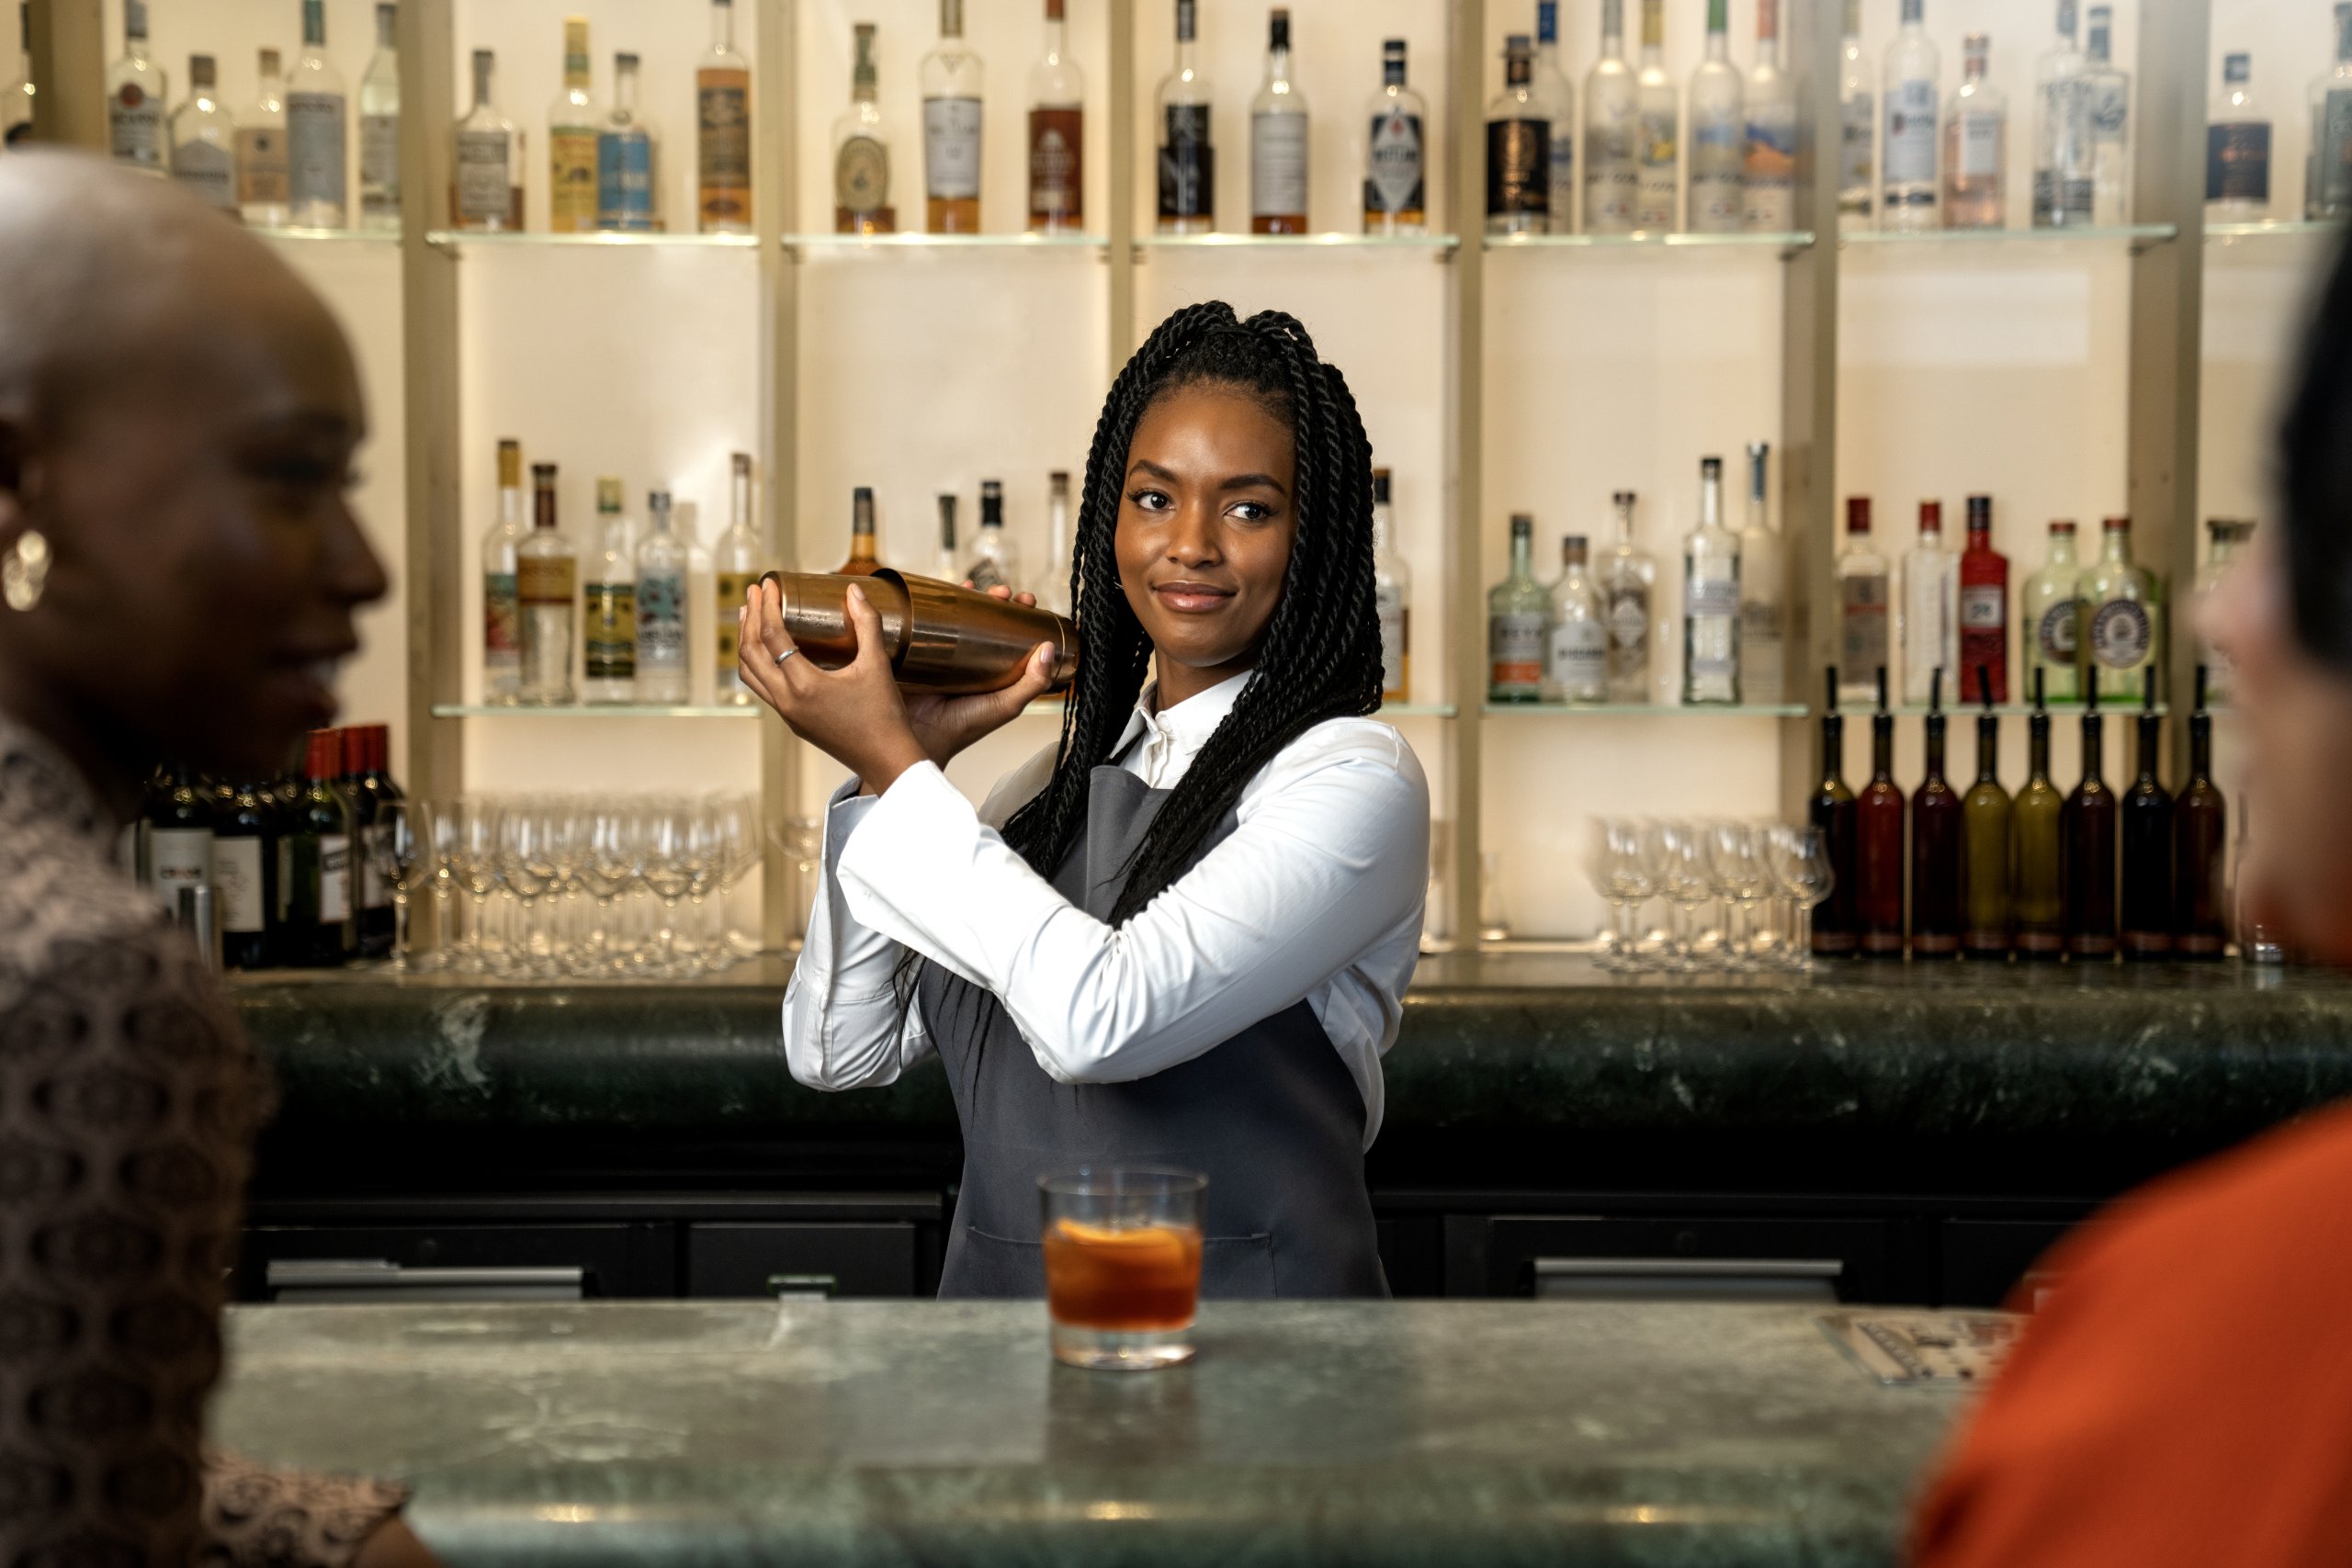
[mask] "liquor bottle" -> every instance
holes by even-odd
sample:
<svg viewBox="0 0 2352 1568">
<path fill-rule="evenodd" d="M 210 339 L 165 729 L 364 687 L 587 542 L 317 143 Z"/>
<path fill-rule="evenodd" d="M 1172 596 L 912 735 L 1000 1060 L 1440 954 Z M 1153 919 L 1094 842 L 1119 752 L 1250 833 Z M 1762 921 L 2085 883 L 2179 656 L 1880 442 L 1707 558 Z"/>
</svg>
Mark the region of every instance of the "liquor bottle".
<svg viewBox="0 0 2352 1568">
<path fill-rule="evenodd" d="M 1546 663 L 1546 700 L 1586 705 L 1603 703 L 1607 696 L 1608 630 L 1601 598 L 1588 572 L 1589 540 L 1582 535 L 1563 537 L 1563 575 L 1551 591 Z"/>
<path fill-rule="evenodd" d="M 1782 233 L 1793 230 L 1797 121 L 1794 81 L 1781 64 L 1778 0 L 1758 0 L 1757 62 L 1748 74 L 1745 91 L 1746 141 L 1744 164 L 1745 227 L 1751 232 Z"/>
<path fill-rule="evenodd" d="M 1810 951 L 1816 956 L 1850 956 L 1858 951 L 1860 932 L 1856 798 L 1843 778 L 1844 719 L 1838 706 L 1841 687 L 1838 665 L 1825 671 L 1826 703 L 1820 729 L 1821 781 L 1807 804 L 1807 823 L 1822 834 L 1833 874 L 1831 894 L 1815 911 Z"/>
<path fill-rule="evenodd" d="M 1943 159 L 1944 170 L 1943 204 L 1945 227 L 1954 229 L 1996 229 L 2006 227 L 2006 98 L 1987 79 L 1989 38 L 1982 32 L 1968 34 L 1963 42 L 1963 78 L 1945 110 Z"/>
<path fill-rule="evenodd" d="M 160 177 L 167 174 L 166 112 L 167 75 L 149 55 L 146 0 L 124 0 L 125 50 L 108 68 L 106 80 L 109 153 L 116 164 Z"/>
<path fill-rule="evenodd" d="M 2065 895 L 2064 861 L 2061 829 L 2064 801 L 2050 777 L 2050 722 L 2042 688 L 2047 671 L 2035 671 L 2034 710 L 2029 721 L 2029 778 L 2011 807 L 2010 869 L 2015 949 L 2022 958 L 2053 960 L 2063 956 L 2065 947 Z"/>
<path fill-rule="evenodd" d="M 295 226 L 321 229 L 345 228 L 348 216 L 348 103 L 342 78 L 326 53 L 324 0 L 302 0 L 303 44 L 286 93 L 291 220 Z"/>
<path fill-rule="evenodd" d="M 1309 200 L 1309 118 L 1306 102 L 1291 76 L 1290 12 L 1277 6 L 1271 11 L 1265 77 L 1250 104 L 1250 231 L 1259 234 L 1299 234 L 1306 231 Z"/>
<path fill-rule="evenodd" d="M 277 810 L 265 784 L 246 783 L 236 785 L 215 806 L 213 870 L 223 966 L 240 970 L 264 969 L 275 962 L 274 918 L 277 906 Z"/>
<path fill-rule="evenodd" d="M 2066 799 L 2061 814 L 2061 837 L 2065 859 L 2066 951 L 2076 959 L 2111 959 L 2117 945 L 2116 800 L 2113 793 L 2103 782 L 2102 720 L 2095 690 L 2088 694 L 2082 722 L 2082 780 Z"/>
<path fill-rule="evenodd" d="M 1886 51 L 1883 70 L 1885 130 L 1880 208 L 1882 228 L 1907 232 L 1939 228 L 1939 53 L 1924 28 L 1923 0 L 1902 0 L 1902 26 Z"/>
<path fill-rule="evenodd" d="M 1847 502 L 1847 545 L 1837 560 L 1839 666 L 1845 672 L 1845 698 L 1867 702 L 1872 694 L 1871 673 L 1892 662 L 1891 620 L 1892 602 L 1889 562 L 1871 544 L 1871 502 L 1867 496 L 1851 496 Z"/>
<path fill-rule="evenodd" d="M 2011 801 L 1998 779 L 2000 722 L 1989 695 L 1980 696 L 1984 706 L 1976 722 L 1977 776 L 1962 803 L 1965 852 L 1965 900 L 1962 948 L 1970 958 L 2005 958 L 2010 945 Z M 1992 675 L 1988 667 L 1977 666 L 1974 672 L 1981 694 L 1990 691 Z"/>
<path fill-rule="evenodd" d="M 951 583 L 961 583 L 966 581 L 957 536 L 956 522 L 957 498 L 954 493 L 942 492 L 937 499 L 940 527 L 940 536 L 933 575 L 935 579 Z"/>
<path fill-rule="evenodd" d="M 2174 810 L 2176 892 L 2173 927 L 2176 951 L 2183 959 L 2220 959 L 2227 945 L 2229 897 L 2226 879 L 2227 813 L 2225 799 L 2211 777 L 2211 718 L 2206 708 L 2205 670 L 2198 671 L 2197 703 L 2189 721 L 2189 772 Z"/>
<path fill-rule="evenodd" d="M 0 148 L 12 147 L 29 139 L 38 88 L 32 77 L 29 0 L 19 0 L 19 54 L 15 75 L 0 87 Z"/>
<path fill-rule="evenodd" d="M 1016 547 L 1004 531 L 1002 488 L 1000 480 L 989 479 L 981 483 L 980 519 L 966 579 L 974 588 L 984 591 L 1001 586 L 1019 592 L 1023 581 Z"/>
<path fill-rule="evenodd" d="M 671 492 L 656 489 L 648 494 L 649 531 L 636 550 L 635 590 L 635 701 L 646 705 L 674 705 L 685 704 L 689 695 L 687 593 L 688 550 L 674 534 Z"/>
<path fill-rule="evenodd" d="M 364 231 L 396 232 L 401 224 L 400 148 L 401 99 L 396 5 L 385 0 L 376 6 L 377 44 L 359 85 L 359 226 Z"/>
<path fill-rule="evenodd" d="M 850 107 L 834 122 L 832 135 L 836 232 L 854 234 L 876 234 L 895 231 L 895 209 L 889 204 L 889 163 L 876 96 L 877 87 L 875 51 L 876 24 L 861 22 L 854 25 L 855 51 Z"/>
<path fill-rule="evenodd" d="M 596 480 L 597 513 L 594 551 L 589 558 L 583 598 L 582 699 L 588 704 L 624 704 L 635 701 L 636 627 L 636 561 L 624 506 L 622 480 L 607 475 Z"/>
<path fill-rule="evenodd" d="M 2223 651 L 2206 643 L 2200 632 L 2204 623 L 2203 605 L 2229 572 L 2239 551 L 2250 540 L 2256 525 L 2251 520 L 2212 519 L 2208 520 L 2210 541 L 2208 558 L 2195 578 L 2187 623 L 2198 631 L 2200 679 L 2210 679 L 2210 686 L 2205 688 L 2216 703 L 2227 703 L 2234 694 L 2233 668 Z"/>
<path fill-rule="evenodd" d="M 982 155 L 983 66 L 979 56 L 963 41 L 963 0 L 940 0 L 940 42 L 920 62 L 919 75 L 922 96 L 927 231 L 934 233 L 976 233 L 979 231 Z"/>
<path fill-rule="evenodd" d="M 853 491 L 853 527 L 850 554 L 846 561 L 836 570 L 835 575 L 869 576 L 881 570 L 876 547 L 874 493 L 870 487 L 858 486 Z"/>
<path fill-rule="evenodd" d="M 1600 54 L 1586 79 L 1583 214 L 1585 232 L 1599 234 L 1623 234 L 1634 230 L 1639 186 L 1639 106 L 1634 70 L 1625 59 L 1623 18 L 1624 0 L 1602 0 Z"/>
<path fill-rule="evenodd" d="M 1211 130 L 1211 96 L 1208 83 L 1197 62 L 1196 0 L 1175 0 L 1176 51 L 1174 66 L 1155 93 L 1161 134 L 1158 161 L 1157 221 L 1162 234 L 1204 234 L 1215 230 L 1215 163 Z"/>
<path fill-rule="evenodd" d="M 1740 593 L 1740 686 L 1743 702 L 1775 705 L 1782 702 L 1785 684 L 1783 564 L 1781 543 L 1770 523 L 1770 444 L 1751 442 L 1747 448 L 1749 478 L 1746 520 L 1739 536 Z"/>
<path fill-rule="evenodd" d="M 1746 157 L 1747 125 L 1742 78 L 1728 58 L 1727 0 L 1709 0 L 1708 27 L 1702 59 L 1691 76 L 1689 102 L 1690 167 L 1687 227 L 1695 233 L 1739 232 L 1745 219 L 1744 173 Z"/>
<path fill-rule="evenodd" d="M 2101 558 L 2082 576 L 2080 590 L 2084 617 L 2085 665 L 2102 700 L 2127 702 L 2141 692 L 2143 670 L 2160 666 L 2159 636 L 2149 574 L 2131 562 L 2129 547 L 2130 519 L 2111 516 L 2104 521 Z"/>
<path fill-rule="evenodd" d="M 1978 700 L 1996 705 L 2008 701 L 2008 560 L 1992 547 L 1991 497 L 1973 494 L 1967 498 L 1966 543 L 1958 561 L 1958 670 L 1975 671 L 1985 689 L 1977 692 Z"/>
<path fill-rule="evenodd" d="M 572 671 L 575 627 L 578 624 L 576 553 L 573 546 L 558 526 L 555 464 L 533 463 L 534 527 L 517 547 L 516 598 L 521 618 L 521 702 L 542 705 L 570 705 L 574 700 Z"/>
<path fill-rule="evenodd" d="M 345 732 L 360 742 L 359 765 L 354 782 L 356 795 L 366 802 L 366 829 L 360 839 L 359 897 L 356 917 L 357 947 L 362 957 L 380 958 L 390 955 L 397 937 L 397 919 L 391 884 L 385 874 L 392 830 L 386 807 L 406 798 L 390 773 L 390 728 L 384 725 L 368 725 Z"/>
<path fill-rule="evenodd" d="M 351 897 L 352 826 L 346 803 L 333 785 L 342 764 L 337 732 L 319 729 L 309 736 L 303 786 L 288 818 L 279 844 L 281 925 L 280 962 L 296 967 L 340 966 L 355 954 L 356 944 Z"/>
<path fill-rule="evenodd" d="M 2033 224 L 2038 228 L 2087 225 L 2092 218 L 2092 168 L 2086 62 L 2077 41 L 2077 0 L 2057 0 L 2054 42 L 2036 59 L 2036 86 Z"/>
<path fill-rule="evenodd" d="M 1838 210 L 1840 231 L 1871 228 L 1874 221 L 1876 194 L 1875 145 L 1877 128 L 1876 97 L 1860 36 L 1860 0 L 1845 0 L 1840 61 L 1839 97 L 1840 112 Z M 1849 669 L 1849 684 L 1855 672 Z"/>
<path fill-rule="evenodd" d="M 143 814 L 148 887 L 159 905 L 168 912 L 178 909 L 180 889 L 212 886 L 214 880 L 215 813 L 209 791 L 200 787 L 193 772 L 183 764 L 157 779 Z"/>
<path fill-rule="evenodd" d="M 732 0 L 712 0 L 712 45 L 701 57 L 695 73 L 697 147 L 697 226 L 702 232 L 749 233 L 752 228 L 751 74 L 747 62 L 734 48 Z"/>
<path fill-rule="evenodd" d="M 1027 228 L 1037 232 L 1074 232 L 1083 229 L 1083 73 L 1069 51 L 1066 38 L 1065 0 L 1045 0 L 1046 47 L 1029 73 Z"/>
<path fill-rule="evenodd" d="M 1930 685 L 1928 716 L 1926 720 L 1925 776 L 1908 804 L 1912 853 L 1910 946 L 1915 957 L 1954 957 L 1959 951 L 1964 917 L 1964 810 L 1961 797 L 1945 778 L 1948 722 L 1941 706 L 1942 678 L 1939 671 Z"/>
<path fill-rule="evenodd" d="M 2256 101 L 2250 86 L 2250 54 L 2235 51 L 2224 57 L 2222 88 L 2209 105 L 2206 174 L 2206 218 L 2211 223 L 2262 221 L 2268 218 L 2272 124 Z"/>
<path fill-rule="evenodd" d="M 1549 120 L 1533 93 L 1532 47 L 1527 36 L 1512 34 L 1506 39 L 1504 87 L 1488 104 L 1487 118 L 1487 231 L 1490 234 L 1533 234 L 1546 232 L 1549 223 Z"/>
<path fill-rule="evenodd" d="M 522 683 L 522 649 L 521 613 L 518 601 L 519 547 L 525 537 L 520 446 L 515 440 L 505 439 L 497 444 L 498 521 L 485 535 L 482 549 L 484 631 L 483 660 L 484 701 L 494 705 L 520 701 Z"/>
<path fill-rule="evenodd" d="M 351 829 L 347 879 L 354 955 L 364 955 L 363 931 L 368 923 L 369 865 L 375 799 L 365 787 L 367 737 L 362 727 L 347 727 L 326 732 L 333 737 L 340 762 L 330 786 L 345 809 Z"/>
<path fill-rule="evenodd" d="M 1363 206 L 1363 233 L 1383 235 L 1417 234 L 1426 231 L 1425 141 L 1426 101 L 1407 84 L 1407 43 L 1402 39 L 1388 39 L 1383 44 L 1383 84 L 1370 98 L 1365 114 L 1370 125 Z"/>
<path fill-rule="evenodd" d="M 520 231 L 525 228 L 522 179 L 526 145 L 524 131 L 498 112 L 493 101 L 494 54 L 487 49 L 472 51 L 474 106 L 458 124 L 455 136 L 451 216 L 458 229 L 481 231 Z"/>
<path fill-rule="evenodd" d="M 1047 563 L 1046 572 L 1038 586 L 1038 604 L 1049 610 L 1068 616 L 1071 613 L 1070 580 L 1073 564 L 1070 536 L 1069 473 L 1057 469 L 1049 474 Z M 1384 525 L 1385 478 L 1386 469 L 1374 470 L 1374 525 L 1377 529 Z M 1375 570 L 1379 570 L 1376 547 Z"/>
<path fill-rule="evenodd" d="M 1390 469 L 1381 467 L 1373 471 L 1373 506 L 1372 516 L 1375 598 L 1381 633 L 1384 702 L 1404 703 L 1410 700 L 1410 571 L 1406 560 L 1396 551 L 1391 499 L 1392 478 Z"/>
<path fill-rule="evenodd" d="M 2145 960 L 2168 956 L 2172 949 L 2172 929 L 2175 911 L 2174 860 L 2175 849 L 2174 800 L 2160 783 L 2161 719 L 2155 712 L 2155 671 L 2145 671 L 2143 710 L 2137 718 L 2137 776 L 2119 803 L 2120 858 L 2120 947 L 2126 960 Z"/>
<path fill-rule="evenodd" d="M 1741 567 L 1739 537 L 1724 525 L 1721 457 L 1702 457 L 1699 519 L 1684 543 L 1683 671 L 1681 699 L 1684 705 L 1737 705 L 1742 700 L 1740 633 Z"/>
<path fill-rule="evenodd" d="M 1657 572 L 1656 561 L 1634 543 L 1635 491 L 1618 491 L 1611 497 L 1617 522 L 1617 539 L 1601 566 L 1600 576 L 1609 626 L 1609 698 L 1613 703 L 1641 705 L 1653 700 L 1650 658 Z"/>
<path fill-rule="evenodd" d="M 278 51 L 265 48 L 258 52 L 259 92 L 255 100 L 237 119 L 235 131 L 237 194 L 240 215 L 249 227 L 279 228 L 290 221 L 289 168 L 284 91 Z"/>
<path fill-rule="evenodd" d="M 1522 513 L 1510 519 L 1511 560 L 1510 573 L 1487 593 L 1489 640 L 1489 702 L 1497 704 L 1535 703 L 1542 700 L 1550 598 L 1533 575 L 1532 560 L 1533 519 Z"/>
<path fill-rule="evenodd" d="M 1886 671 L 1883 666 L 1876 671 L 1877 710 L 1872 716 L 1872 776 L 1856 799 L 1856 908 L 1860 952 L 1868 956 L 1900 958 L 1905 948 L 1905 800 L 1892 776 L 1894 717 L 1889 707 Z"/>
<path fill-rule="evenodd" d="M 1665 66 L 1663 0 L 1642 0 L 1642 46 L 1635 83 L 1637 111 L 1635 231 L 1649 232 L 1671 232 L 1679 215 L 1680 149 L 1680 104 L 1679 88 Z"/>
<path fill-rule="evenodd" d="M 196 54 L 189 59 L 190 96 L 170 116 L 170 165 L 172 179 L 209 205 L 232 213 L 237 210 L 235 182 L 235 130 L 232 117 L 218 96 L 216 62 L 209 54 Z"/>
<path fill-rule="evenodd" d="M 2335 6 L 2335 50 L 2334 65 L 2312 81 L 2308 92 L 2311 147 L 2306 181 L 2306 218 L 2315 220 L 2341 218 L 2352 213 L 2352 3 L 2339 3 Z"/>
<path fill-rule="evenodd" d="M 662 230 L 658 137 L 652 125 L 638 105 L 639 58 L 635 52 L 622 51 L 615 55 L 615 92 L 613 107 L 603 120 L 596 138 L 597 226 L 600 230 L 628 232 L 655 232 Z"/>
<path fill-rule="evenodd" d="M 1575 232 L 1577 120 L 1573 87 L 1559 66 L 1558 0 L 1538 0 L 1535 47 L 1531 71 L 1531 87 L 1549 123 L 1546 164 L 1549 186 L 1547 206 L 1549 231 L 1559 235 Z"/>
<path fill-rule="evenodd" d="M 1928 702 L 1938 671 L 1956 671 L 1959 666 L 1957 626 L 1957 558 L 1942 546 L 1939 502 L 1921 501 L 1917 543 L 1902 560 L 1902 604 L 1898 633 L 1901 644 L 1904 701 L 1912 705 Z"/>
<path fill-rule="evenodd" d="M 2130 76 L 2111 63 L 2111 7 L 2099 4 L 2089 8 L 2086 36 L 2086 103 L 2091 140 L 2092 224 L 2101 227 L 2121 227 L 2131 223 L 2130 120 Z"/>
<path fill-rule="evenodd" d="M 592 95 L 592 62 L 587 19 L 577 16 L 564 18 L 562 86 L 551 106 L 548 120 L 549 152 L 548 213 L 550 231 L 560 233 L 588 232 L 597 229 L 600 201 L 598 141 L 604 118 Z"/>
<path fill-rule="evenodd" d="M 730 465 L 730 523 L 712 549 L 716 603 L 715 627 L 717 633 L 714 696 L 719 705 L 747 705 L 754 700 L 752 691 L 742 682 L 738 662 L 739 613 L 746 602 L 747 590 L 761 578 L 763 551 L 752 521 L 752 461 L 750 454 L 733 453 Z"/>
<path fill-rule="evenodd" d="M 2049 524 L 2049 547 L 2044 566 L 2027 580 L 2021 594 L 2019 610 L 2024 661 L 2038 693 L 2046 691 L 2048 700 L 2072 704 L 2082 696 L 2081 574 L 2075 553 L 2076 525 L 2064 518 Z"/>
</svg>

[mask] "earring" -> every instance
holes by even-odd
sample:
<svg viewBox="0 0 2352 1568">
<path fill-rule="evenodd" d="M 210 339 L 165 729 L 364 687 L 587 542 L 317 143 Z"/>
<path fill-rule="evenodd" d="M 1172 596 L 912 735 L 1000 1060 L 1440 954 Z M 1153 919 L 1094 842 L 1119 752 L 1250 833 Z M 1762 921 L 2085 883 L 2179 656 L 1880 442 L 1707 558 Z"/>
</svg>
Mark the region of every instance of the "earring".
<svg viewBox="0 0 2352 1568">
<path fill-rule="evenodd" d="M 36 530 L 27 529 L 0 560 L 0 596 L 10 609 L 20 612 L 29 611 L 40 601 L 52 558 L 45 536 Z"/>
</svg>

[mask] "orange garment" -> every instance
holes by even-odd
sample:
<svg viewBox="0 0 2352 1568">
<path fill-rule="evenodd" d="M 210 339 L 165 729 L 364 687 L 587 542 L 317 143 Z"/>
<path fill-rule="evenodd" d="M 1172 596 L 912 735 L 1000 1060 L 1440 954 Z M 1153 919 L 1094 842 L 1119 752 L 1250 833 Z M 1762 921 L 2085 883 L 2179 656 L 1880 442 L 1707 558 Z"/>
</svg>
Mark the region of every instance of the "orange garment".
<svg viewBox="0 0 2352 1568">
<path fill-rule="evenodd" d="M 2057 1281 L 1928 1492 L 1914 1529 L 1910 1556 L 1918 1568 L 2299 1568 L 2352 1564 L 2352 1107 L 2338 1107 L 2157 1183 L 2064 1242 L 2052 1255 Z"/>
</svg>

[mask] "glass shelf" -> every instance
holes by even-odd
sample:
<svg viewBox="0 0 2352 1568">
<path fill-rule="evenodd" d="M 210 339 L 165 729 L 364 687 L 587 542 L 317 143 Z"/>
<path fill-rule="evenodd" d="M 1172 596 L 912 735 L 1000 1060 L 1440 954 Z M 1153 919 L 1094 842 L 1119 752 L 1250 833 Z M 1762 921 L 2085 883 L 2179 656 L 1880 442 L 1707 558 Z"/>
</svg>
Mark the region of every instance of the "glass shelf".
<svg viewBox="0 0 2352 1568">
<path fill-rule="evenodd" d="M 1910 231 L 1859 230 L 1839 234 L 1840 245 L 1887 246 L 1924 245 L 2074 244 L 2092 245 L 2128 243 L 2136 248 L 2177 239 L 2178 231 L 2175 224 L 2147 224 L 2142 225 L 2048 229 L 2032 227 Z"/>
<path fill-rule="evenodd" d="M 853 253 L 944 250 L 992 250 L 996 251 L 1107 249 L 1108 241 L 1104 235 L 1089 233 L 1041 234 L 1023 232 L 963 234 L 935 234 L 918 232 L 865 235 L 831 232 L 807 232 L 783 235 L 782 243 L 787 249 Z"/>
<path fill-rule="evenodd" d="M 2270 220 L 2231 222 L 2208 222 L 2203 231 L 2208 240 L 2232 241 L 2279 237 L 2327 237 L 2341 234 L 2346 226 L 2340 220 Z"/>
<path fill-rule="evenodd" d="M 396 231 L 299 227 L 256 227 L 250 231 L 263 238 L 305 243 L 335 243 L 393 248 L 400 243 L 401 235 Z"/>
<path fill-rule="evenodd" d="M 1137 249 L 1242 249 L 1281 251 L 1339 250 L 1452 252 L 1459 243 L 1453 234 L 1394 235 L 1367 235 L 1330 231 L 1298 235 L 1263 235 L 1219 232 L 1189 235 L 1139 234 L 1134 242 Z"/>
<path fill-rule="evenodd" d="M 1752 718 L 1799 718 L 1806 716 L 1811 709 L 1802 705 L 1688 705 L 1525 703 L 1488 703 L 1483 705 L 1483 712 L 1488 716 Z"/>
<path fill-rule="evenodd" d="M 1487 251 L 1534 249 L 1608 250 L 1773 250 L 1790 252 L 1811 247 L 1816 237 L 1810 231 L 1765 232 L 1716 234 L 1677 231 L 1644 231 L 1626 234 L 1510 234 L 1485 236 L 1482 243 Z"/>
<path fill-rule="evenodd" d="M 627 704 L 575 705 L 435 705 L 431 711 L 435 718 L 641 719 L 713 718 L 743 720 L 756 718 L 768 712 L 763 705 L 657 705 Z"/>
<path fill-rule="evenodd" d="M 438 230 L 427 231 L 426 242 L 439 247 L 488 247 L 687 248 L 745 249 L 756 247 L 757 238 L 748 234 L 722 234 L 608 231 L 569 233 Z"/>
</svg>

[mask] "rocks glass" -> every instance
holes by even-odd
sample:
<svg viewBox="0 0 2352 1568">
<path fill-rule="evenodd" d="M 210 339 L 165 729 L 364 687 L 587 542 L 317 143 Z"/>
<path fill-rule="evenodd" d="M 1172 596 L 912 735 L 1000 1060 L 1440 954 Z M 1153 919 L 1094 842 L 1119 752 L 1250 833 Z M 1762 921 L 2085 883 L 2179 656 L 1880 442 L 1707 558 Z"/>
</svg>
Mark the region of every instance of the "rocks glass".
<svg viewBox="0 0 2352 1568">
<path fill-rule="evenodd" d="M 1095 1370 L 1149 1371 L 1190 1360 L 1195 1352 L 1192 1336 L 1199 1291 L 1206 1177 L 1179 1170 L 1133 1168 L 1092 1168 L 1041 1178 L 1043 1250 L 1053 1355 L 1066 1364 Z"/>
</svg>

